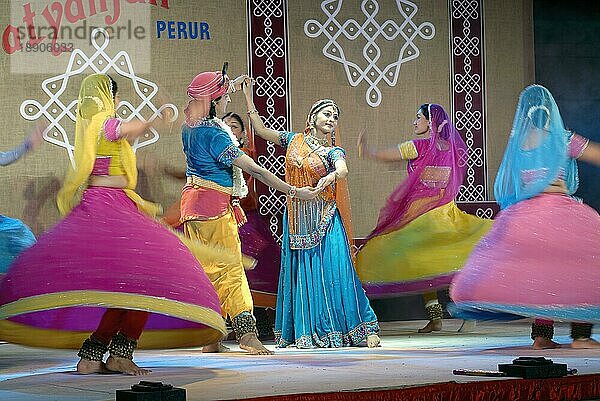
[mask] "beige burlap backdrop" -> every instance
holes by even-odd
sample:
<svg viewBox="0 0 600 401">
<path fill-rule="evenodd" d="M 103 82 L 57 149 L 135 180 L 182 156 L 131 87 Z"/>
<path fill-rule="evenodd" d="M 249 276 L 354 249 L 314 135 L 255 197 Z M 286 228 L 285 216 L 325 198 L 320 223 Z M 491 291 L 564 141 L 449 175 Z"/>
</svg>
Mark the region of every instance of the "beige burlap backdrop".
<svg viewBox="0 0 600 401">
<path fill-rule="evenodd" d="M 366 85 L 350 86 L 342 65 L 323 56 L 324 37 L 310 38 L 303 32 L 306 21 L 319 17 L 320 0 L 287 0 L 289 87 L 287 99 L 291 107 L 291 129 L 303 130 L 306 113 L 315 100 L 327 97 L 337 101 L 342 111 L 339 131 L 343 135 L 350 170 L 349 183 L 353 208 L 354 232 L 359 237 L 368 233 L 375 223 L 378 211 L 389 193 L 405 175 L 403 164 L 382 164 L 359 160 L 354 145 L 360 128 L 367 128 L 370 144 L 377 147 L 391 146 L 412 137 L 412 121 L 419 105 L 424 102 L 440 103 L 450 112 L 451 105 L 450 78 L 449 14 L 447 2 L 436 0 L 414 0 L 419 12 L 413 19 L 416 23 L 431 22 L 435 27 L 435 35 L 430 41 L 418 38 L 414 41 L 420 52 L 419 57 L 402 65 L 397 84 L 393 87 L 381 84 L 382 100 L 378 107 L 370 107 L 365 100 Z M 181 118 L 186 103 L 185 88 L 193 76 L 200 71 L 219 69 L 226 59 L 230 64 L 230 76 L 248 72 L 248 27 L 245 0 L 180 0 L 169 4 L 169 9 L 148 4 L 121 2 L 121 15 L 115 25 L 124 27 L 120 38 L 111 42 L 104 52 L 113 58 L 119 51 L 127 51 L 137 76 L 158 84 L 160 91 L 154 103 L 170 102 L 178 106 Z M 485 1 L 484 8 L 488 181 L 492 182 L 502 155 L 519 91 L 533 80 L 533 60 L 531 0 Z M 38 234 L 49 228 L 59 217 L 55 204 L 55 196 L 69 162 L 67 150 L 46 141 L 39 149 L 13 165 L 0 168 L 0 213 L 24 220 Z M 70 56 L 68 52 L 57 56 L 30 49 L 19 54 L 2 53 L 0 65 L 0 92 L 2 96 L 0 150 L 7 150 L 21 142 L 34 123 L 20 116 L 20 105 L 29 98 L 44 104 L 50 99 L 42 90 L 42 81 L 65 73 Z M 181 183 L 160 173 L 165 165 L 184 166 L 178 121 L 163 129 L 158 142 L 137 150 L 141 170 L 139 190 L 143 195 L 166 206 L 178 199 Z M 203 40 L 179 38 L 169 39 L 166 27 L 157 38 L 158 22 L 206 22 L 211 37 Z M 3 8 L 10 11 L 0 16 L 0 27 L 23 25 L 23 3 L 3 0 Z M 107 12 L 96 15 L 90 15 L 88 2 L 84 1 L 86 18 L 71 24 L 63 17 L 62 25 L 75 27 L 98 25 L 113 11 L 109 3 Z M 138 105 L 140 100 L 135 93 L 131 79 L 114 74 L 119 83 L 122 99 Z M 93 71 L 88 70 L 82 74 L 70 77 L 66 89 L 59 97 L 65 104 L 75 98 L 83 76 Z M 398 43 L 383 41 L 380 47 L 385 65 L 398 57 Z M 395 0 L 378 1 L 382 18 L 399 19 Z M 362 1 L 345 1 L 345 17 L 363 21 L 358 7 Z M 88 38 L 76 41 L 62 36 L 57 42 L 72 43 L 90 57 L 93 52 Z M 340 40 L 349 57 L 360 58 L 363 43 Z M 39 0 L 31 2 L 37 25 L 47 25 L 41 16 L 43 8 L 52 2 Z M 243 115 L 246 111 L 242 96 L 234 95 L 229 109 Z M 74 123 L 62 118 L 61 122 L 72 139 Z"/>
</svg>

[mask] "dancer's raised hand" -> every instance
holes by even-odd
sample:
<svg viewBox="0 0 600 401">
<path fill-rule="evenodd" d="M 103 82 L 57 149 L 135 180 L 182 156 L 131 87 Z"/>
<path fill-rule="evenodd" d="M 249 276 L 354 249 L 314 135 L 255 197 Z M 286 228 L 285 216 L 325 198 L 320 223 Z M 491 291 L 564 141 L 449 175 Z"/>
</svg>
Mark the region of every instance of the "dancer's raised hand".
<svg viewBox="0 0 600 401">
<path fill-rule="evenodd" d="M 32 150 L 36 149 L 43 141 L 43 131 L 47 128 L 47 124 L 42 122 L 37 124 L 32 130 L 27 137 L 26 141 L 29 145 L 29 149 Z"/>
<path fill-rule="evenodd" d="M 358 154 L 359 158 L 364 158 L 368 157 L 369 151 L 369 149 L 367 141 L 366 129 L 364 127 L 360 132 L 357 141 Z"/>
</svg>

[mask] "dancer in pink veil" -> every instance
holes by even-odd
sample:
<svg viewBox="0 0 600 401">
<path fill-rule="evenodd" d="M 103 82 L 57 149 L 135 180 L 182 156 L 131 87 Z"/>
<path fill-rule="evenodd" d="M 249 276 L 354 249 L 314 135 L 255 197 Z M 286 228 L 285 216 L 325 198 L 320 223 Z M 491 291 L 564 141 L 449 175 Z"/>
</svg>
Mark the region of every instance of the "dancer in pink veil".
<svg viewBox="0 0 600 401">
<path fill-rule="evenodd" d="M 366 158 L 389 162 L 407 161 L 408 176 L 389 197 L 380 212 L 377 225 L 357 255 L 357 271 L 368 295 L 372 298 L 392 297 L 412 293 L 424 293 L 426 311 L 429 323 L 418 332 L 427 333 L 441 330 L 443 311 L 437 297 L 437 289 L 448 286 L 455 272 L 461 268 L 472 248 L 491 226 L 491 220 L 482 219 L 460 211 L 454 201 L 464 180 L 468 156 L 467 147 L 442 106 L 435 104 L 424 104 L 419 109 L 413 124 L 415 133 L 419 138 L 402 143 L 390 149 L 374 150 L 369 148 L 364 133 L 358 139 L 359 155 Z"/>
</svg>

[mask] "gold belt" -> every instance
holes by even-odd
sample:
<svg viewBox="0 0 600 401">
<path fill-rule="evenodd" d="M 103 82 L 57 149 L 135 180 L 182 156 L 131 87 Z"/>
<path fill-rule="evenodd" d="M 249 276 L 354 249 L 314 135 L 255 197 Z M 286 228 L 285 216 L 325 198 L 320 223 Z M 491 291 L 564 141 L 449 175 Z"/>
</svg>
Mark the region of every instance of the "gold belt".
<svg viewBox="0 0 600 401">
<path fill-rule="evenodd" d="M 212 181 L 204 179 L 200 177 L 196 176 L 188 176 L 186 179 L 187 184 L 191 184 L 192 185 L 215 190 L 222 192 L 231 196 L 233 192 L 233 187 L 225 187 L 218 184 Z"/>
</svg>

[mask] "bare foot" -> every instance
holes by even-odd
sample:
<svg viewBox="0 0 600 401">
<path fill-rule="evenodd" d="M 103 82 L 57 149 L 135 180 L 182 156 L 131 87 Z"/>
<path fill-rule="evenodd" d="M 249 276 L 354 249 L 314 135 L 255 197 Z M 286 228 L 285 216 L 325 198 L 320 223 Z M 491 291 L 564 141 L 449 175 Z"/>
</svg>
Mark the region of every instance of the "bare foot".
<svg viewBox="0 0 600 401">
<path fill-rule="evenodd" d="M 441 331 L 442 327 L 442 319 L 437 319 L 433 320 L 430 320 L 427 324 L 427 325 L 422 328 L 418 330 L 418 333 L 430 333 L 433 331 Z"/>
<path fill-rule="evenodd" d="M 229 352 L 230 348 L 227 347 L 222 344 L 222 342 L 218 342 L 216 343 L 210 344 L 202 348 L 202 353 L 222 353 Z"/>
<path fill-rule="evenodd" d="M 372 348 L 379 347 L 380 345 L 380 337 L 376 334 L 372 334 L 367 336 L 367 344 L 368 348 Z"/>
<path fill-rule="evenodd" d="M 240 348 L 246 350 L 249 354 L 254 355 L 271 355 L 275 353 L 267 349 L 258 339 L 254 333 L 246 333 L 241 337 L 239 342 Z"/>
<path fill-rule="evenodd" d="M 147 369 L 143 369 L 139 367 L 131 360 L 126 358 L 122 358 L 111 356 L 106 360 L 106 366 L 108 370 L 114 371 L 137 376 L 143 375 L 147 375 L 152 371 Z"/>
<path fill-rule="evenodd" d="M 571 345 L 571 348 L 584 349 L 600 349 L 600 343 L 590 338 L 582 338 L 578 339 L 574 339 Z"/>
<path fill-rule="evenodd" d="M 76 369 L 78 374 L 109 373 L 113 373 L 107 369 L 105 363 L 101 361 L 96 361 L 85 359 L 80 359 L 77 365 Z"/>
<path fill-rule="evenodd" d="M 537 350 L 546 349 L 551 349 L 560 348 L 561 344 L 555 342 L 550 339 L 549 339 L 542 337 L 536 337 L 532 346 L 532 348 Z"/>
<path fill-rule="evenodd" d="M 474 320 L 463 320 L 463 321 L 459 329 L 458 328 L 458 332 L 462 332 L 467 333 L 471 332 L 475 329 L 476 325 L 476 321 Z"/>
</svg>

